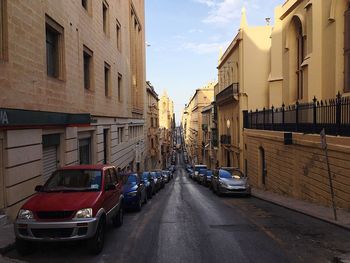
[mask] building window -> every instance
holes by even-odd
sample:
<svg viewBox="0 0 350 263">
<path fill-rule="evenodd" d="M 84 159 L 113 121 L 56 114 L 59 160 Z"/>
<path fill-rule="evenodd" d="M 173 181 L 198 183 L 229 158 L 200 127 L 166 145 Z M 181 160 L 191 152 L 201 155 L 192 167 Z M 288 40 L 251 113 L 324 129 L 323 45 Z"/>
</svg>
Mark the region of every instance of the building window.
<svg viewBox="0 0 350 263">
<path fill-rule="evenodd" d="M 103 15 L 103 30 L 105 34 L 108 34 L 108 5 L 106 1 L 103 1 L 103 9 L 102 7 Z"/>
<path fill-rule="evenodd" d="M 119 72 L 118 75 L 118 88 L 117 86 L 118 90 L 118 101 L 121 102 L 122 102 L 122 94 L 123 96 L 122 91 L 122 87 L 123 89 L 122 84 L 123 84 L 122 81 L 122 76 Z"/>
<path fill-rule="evenodd" d="M 350 8 L 348 8 L 345 12 L 345 20 L 344 43 L 344 56 L 345 60 L 344 71 L 345 77 L 344 75 L 345 83 L 344 88 L 344 92 L 350 92 Z"/>
<path fill-rule="evenodd" d="M 117 46 L 117 48 L 120 52 L 121 50 L 121 26 L 118 20 L 117 19 L 116 30 Z"/>
<path fill-rule="evenodd" d="M 151 127 L 154 127 L 153 122 L 153 117 L 151 117 Z"/>
<path fill-rule="evenodd" d="M 83 55 L 84 73 L 84 88 L 88 90 L 92 88 L 91 86 L 92 80 L 92 60 L 93 52 L 85 46 L 84 45 L 83 51 Z"/>
<path fill-rule="evenodd" d="M 0 0 L 0 60 L 6 58 L 6 18 L 6 0 Z"/>
<path fill-rule="evenodd" d="M 304 60 L 304 47 L 305 49 L 304 40 L 305 40 L 303 35 L 301 22 L 298 18 L 294 20 L 297 36 L 297 66 L 296 70 L 297 80 L 297 100 L 302 100 L 303 98 L 303 86 L 304 82 L 303 77 L 303 71 L 302 64 Z"/>
<path fill-rule="evenodd" d="M 58 78 L 62 78 L 63 72 L 63 31 L 63 27 L 62 27 L 48 16 L 46 16 L 46 49 L 47 71 L 47 75 L 51 77 Z"/>
<path fill-rule="evenodd" d="M 124 128 L 118 128 L 118 144 L 122 143 L 124 140 Z"/>
<path fill-rule="evenodd" d="M 91 156 L 91 138 L 87 138 L 83 139 L 79 139 L 79 160 L 80 164 L 91 164 L 92 159 Z"/>
<path fill-rule="evenodd" d="M 104 70 L 104 74 L 105 90 L 105 96 L 110 96 L 110 65 L 106 63 L 105 62 Z"/>
<path fill-rule="evenodd" d="M 88 10 L 88 0 L 82 0 L 81 3 L 84 9 Z"/>
</svg>

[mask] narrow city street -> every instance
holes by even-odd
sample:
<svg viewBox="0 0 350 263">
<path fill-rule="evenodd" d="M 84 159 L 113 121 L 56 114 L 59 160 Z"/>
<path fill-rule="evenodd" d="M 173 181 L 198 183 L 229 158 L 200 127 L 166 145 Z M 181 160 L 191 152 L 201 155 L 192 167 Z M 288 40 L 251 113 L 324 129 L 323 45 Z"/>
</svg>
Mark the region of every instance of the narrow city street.
<svg viewBox="0 0 350 263">
<path fill-rule="evenodd" d="M 350 233 L 340 228 L 252 197 L 248 198 L 219 197 L 213 194 L 209 189 L 202 186 L 189 179 L 182 165 L 177 165 L 177 170 L 173 180 L 146 205 L 142 209 L 141 213 L 131 212 L 125 215 L 123 226 L 118 229 L 108 228 L 104 251 L 99 256 L 93 256 L 89 254 L 84 243 L 60 244 L 41 244 L 33 254 L 24 258 L 19 256 L 15 249 L 5 256 L 31 262 L 157 262 L 161 263 L 170 262 L 316 262 L 331 262 L 336 255 L 350 252 Z M 178 163 L 182 163 L 182 157 L 178 154 Z"/>
</svg>

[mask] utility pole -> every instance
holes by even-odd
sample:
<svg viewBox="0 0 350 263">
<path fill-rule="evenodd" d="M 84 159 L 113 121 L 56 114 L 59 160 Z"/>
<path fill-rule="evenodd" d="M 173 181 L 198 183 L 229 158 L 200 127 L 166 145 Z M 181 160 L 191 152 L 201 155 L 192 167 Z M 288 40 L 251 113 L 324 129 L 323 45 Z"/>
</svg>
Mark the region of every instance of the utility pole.
<svg viewBox="0 0 350 263">
<path fill-rule="evenodd" d="M 328 149 L 326 140 L 326 136 L 325 129 L 323 129 L 320 134 L 321 138 L 321 144 L 322 148 L 325 152 L 326 161 L 327 165 L 329 181 L 331 196 L 333 210 L 334 216 L 335 221 L 337 221 L 337 214 L 335 202 L 334 200 L 335 198 L 332 179 L 330 167 L 328 153 Z"/>
</svg>

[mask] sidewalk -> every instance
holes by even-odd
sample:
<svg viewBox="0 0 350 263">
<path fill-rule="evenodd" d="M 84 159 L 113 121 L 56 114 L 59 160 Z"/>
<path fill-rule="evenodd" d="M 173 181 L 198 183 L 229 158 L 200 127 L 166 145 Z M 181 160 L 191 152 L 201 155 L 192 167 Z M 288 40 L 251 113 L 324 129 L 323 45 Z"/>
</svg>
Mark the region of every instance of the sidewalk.
<svg viewBox="0 0 350 263">
<path fill-rule="evenodd" d="M 13 224 L 5 224 L 7 225 L 0 226 L 0 262 L 2 262 L 3 258 L 1 258 L 1 254 L 3 254 L 10 250 L 14 248 L 15 241 L 15 237 L 13 228 Z"/>
<path fill-rule="evenodd" d="M 274 193 L 253 188 L 252 191 L 252 195 L 257 198 L 262 199 L 274 203 L 278 205 L 310 216 L 339 226 L 350 231 L 350 212 L 347 212 L 341 209 L 337 209 L 337 214 L 338 220 L 336 221 L 334 220 L 333 209 L 331 208 L 315 204 L 305 201 L 299 200 L 289 197 L 287 197 Z"/>
</svg>

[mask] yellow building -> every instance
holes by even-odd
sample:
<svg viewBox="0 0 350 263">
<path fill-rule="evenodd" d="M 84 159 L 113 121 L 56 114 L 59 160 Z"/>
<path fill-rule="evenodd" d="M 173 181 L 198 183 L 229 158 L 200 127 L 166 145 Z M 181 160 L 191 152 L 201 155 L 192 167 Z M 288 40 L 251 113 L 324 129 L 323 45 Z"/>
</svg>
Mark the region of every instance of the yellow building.
<svg viewBox="0 0 350 263">
<path fill-rule="evenodd" d="M 161 164 L 160 163 L 161 158 L 160 154 L 161 152 L 159 140 L 160 140 L 159 119 L 159 108 L 158 104 L 159 100 L 158 95 L 155 90 L 151 83 L 148 80 L 146 83 L 147 103 L 147 107 L 146 111 L 147 115 L 146 125 L 147 131 L 146 147 L 144 161 L 145 162 L 144 169 L 147 170 L 152 170 L 160 168 Z"/>
<path fill-rule="evenodd" d="M 214 95 L 214 89 L 215 83 L 211 82 L 205 86 L 196 90 L 194 94 L 191 98 L 187 106 L 185 107 L 184 116 L 186 116 L 184 120 L 184 136 L 186 148 L 188 152 L 191 162 L 195 164 L 199 163 L 203 163 L 204 147 L 203 134 L 202 119 L 202 109 L 212 103 Z"/>
<path fill-rule="evenodd" d="M 204 145 L 202 160 L 203 158 L 203 163 L 207 164 L 208 169 L 212 169 L 216 168 L 217 164 L 217 154 L 219 142 L 218 140 L 217 117 L 217 109 L 216 104 L 217 103 L 213 102 L 207 106 L 202 109 L 202 119 L 203 141 L 203 147 Z"/>
<path fill-rule="evenodd" d="M 34 193 L 34 187 L 43 183 L 57 167 L 78 164 L 111 163 L 122 169 L 128 166 L 136 170 L 140 166 L 144 148 L 145 48 L 145 33 L 144 0 L 121 1 L 103 0 L 65 1 L 48 0 L 44 1 L 14 1 L 0 0 L 0 167 L 0 210 L 4 210 L 13 218 L 23 202 Z"/>
<path fill-rule="evenodd" d="M 267 80 L 269 72 L 268 66 L 269 62 L 269 53 L 271 42 L 270 38 L 272 29 L 271 25 L 254 27 L 248 25 L 245 10 L 243 8 L 240 28 L 237 34 L 229 46 L 219 60 L 218 69 L 218 86 L 215 91 L 215 97 L 218 114 L 219 147 L 218 156 L 219 166 L 233 166 L 243 168 L 244 159 L 243 126 L 243 110 L 250 109 L 261 108 L 268 105 L 268 87 Z"/>
<path fill-rule="evenodd" d="M 272 42 L 270 56 L 270 63 L 265 63 L 270 72 L 268 80 L 269 90 L 268 97 L 270 109 L 254 111 L 258 107 L 250 107 L 254 112 L 246 113 L 244 137 L 248 170 L 251 186 L 323 205 L 332 206 L 328 174 L 327 161 L 319 133 L 324 128 L 327 134 L 339 136 L 326 136 L 328 145 L 328 154 L 334 189 L 336 206 L 350 210 L 350 170 L 350 117 L 349 113 L 350 101 L 350 62 L 350 16 L 349 1 L 343 0 L 302 1 L 290 0 L 285 2 L 283 6 L 276 8 L 276 23 L 271 36 Z"/>
<path fill-rule="evenodd" d="M 172 138 L 174 122 L 174 104 L 165 90 L 163 94 L 160 98 L 159 103 L 159 120 L 160 134 L 161 156 L 161 168 L 165 168 L 170 164 L 169 160 L 170 156 L 170 152 L 172 147 Z"/>
</svg>

